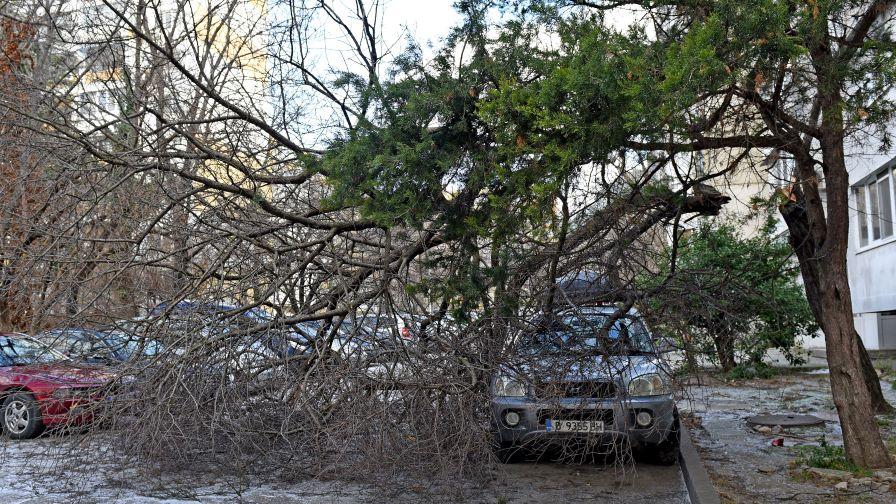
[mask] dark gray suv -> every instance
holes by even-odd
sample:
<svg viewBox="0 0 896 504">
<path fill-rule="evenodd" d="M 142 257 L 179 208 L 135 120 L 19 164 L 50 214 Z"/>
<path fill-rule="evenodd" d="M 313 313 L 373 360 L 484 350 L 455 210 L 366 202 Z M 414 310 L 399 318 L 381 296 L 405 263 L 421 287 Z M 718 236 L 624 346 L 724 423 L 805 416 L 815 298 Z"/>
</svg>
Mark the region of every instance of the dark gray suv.
<svg viewBox="0 0 896 504">
<path fill-rule="evenodd" d="M 661 358 L 653 337 L 636 311 L 621 312 L 613 305 L 568 310 L 538 324 L 537 329 L 520 334 L 509 359 L 491 383 L 491 402 L 492 424 L 498 456 L 505 462 L 535 448 L 547 445 L 628 446 L 644 458 L 662 464 L 673 464 L 677 457 L 679 438 L 678 414 L 672 394 L 669 370 Z"/>
</svg>

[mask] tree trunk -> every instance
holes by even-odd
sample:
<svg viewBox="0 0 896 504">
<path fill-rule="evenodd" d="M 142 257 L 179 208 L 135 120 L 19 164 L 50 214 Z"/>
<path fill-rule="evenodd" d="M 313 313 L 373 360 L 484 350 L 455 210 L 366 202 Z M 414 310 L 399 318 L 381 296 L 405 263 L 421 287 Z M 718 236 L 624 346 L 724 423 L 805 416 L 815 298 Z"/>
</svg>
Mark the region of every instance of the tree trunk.
<svg viewBox="0 0 896 504">
<path fill-rule="evenodd" d="M 879 378 L 868 353 L 859 336 L 858 340 L 862 369 L 872 402 L 874 411 L 878 414 L 888 414 L 895 410 L 886 400 L 883 395 Z M 812 243 L 808 235 L 808 228 L 805 221 L 805 211 L 792 202 L 781 208 L 781 213 L 790 228 L 791 243 L 793 244 L 798 257 L 809 257 L 810 251 L 806 250 L 800 251 L 795 249 L 799 247 L 806 248 Z M 820 289 L 814 277 L 804 275 L 803 279 L 809 304 L 815 318 L 820 325 L 823 318 L 823 312 L 818 293 Z M 808 266 L 803 267 L 801 259 L 801 269 L 805 270 Z"/>
<path fill-rule="evenodd" d="M 76 277 L 68 287 L 68 295 L 66 301 L 66 314 L 70 317 L 76 316 L 79 310 L 78 301 L 80 288 L 78 280 Z"/>
<path fill-rule="evenodd" d="M 688 329 L 689 325 L 685 325 L 683 329 L 682 336 L 684 345 L 683 349 L 687 367 L 690 373 L 698 373 L 700 368 L 699 368 L 696 355 L 697 351 L 693 344 L 694 338 Z"/>
<path fill-rule="evenodd" d="M 868 386 L 862 363 L 860 338 L 853 324 L 853 317 L 845 271 L 833 270 L 826 272 L 825 289 L 822 294 L 822 305 L 825 309 L 823 326 L 827 341 L 827 352 L 833 396 L 841 422 L 847 456 L 858 465 L 865 467 L 885 467 L 891 465 L 890 457 L 884 446 L 874 415 L 872 396 Z"/>
<path fill-rule="evenodd" d="M 813 253 L 806 257 L 806 263 L 816 280 L 813 284 L 819 289 L 814 295 L 818 297 L 822 316 L 821 325 L 825 334 L 832 393 L 841 423 L 846 454 L 852 463 L 869 468 L 892 466 L 892 461 L 883 443 L 874 414 L 874 407 L 863 369 L 860 337 L 855 330 L 846 258 L 849 235 L 849 174 L 846 168 L 844 119 L 843 76 L 837 56 L 832 52 L 827 18 L 823 17 L 809 33 L 810 58 L 817 77 L 816 103 L 821 114 L 818 138 L 827 197 L 823 205 L 818 189 L 818 178 L 810 152 L 811 143 L 803 143 L 796 158 L 803 185 L 809 197 L 802 201 L 809 209 L 809 243 Z"/>
<path fill-rule="evenodd" d="M 736 366 L 734 344 L 734 338 L 727 334 L 716 334 L 713 338 L 717 353 L 720 365 L 723 371 L 728 372 L 732 370 Z"/>
<path fill-rule="evenodd" d="M 800 264 L 807 297 L 825 335 L 832 393 L 841 423 L 847 455 L 854 463 L 864 467 L 883 467 L 891 465 L 891 460 L 883 444 L 874 415 L 872 396 L 868 386 L 862 363 L 861 340 L 854 327 L 844 248 L 840 254 L 819 258 L 813 237 L 809 233 L 807 214 L 803 207 L 792 201 L 781 207 L 781 212 L 790 231 L 790 238 Z"/>
</svg>

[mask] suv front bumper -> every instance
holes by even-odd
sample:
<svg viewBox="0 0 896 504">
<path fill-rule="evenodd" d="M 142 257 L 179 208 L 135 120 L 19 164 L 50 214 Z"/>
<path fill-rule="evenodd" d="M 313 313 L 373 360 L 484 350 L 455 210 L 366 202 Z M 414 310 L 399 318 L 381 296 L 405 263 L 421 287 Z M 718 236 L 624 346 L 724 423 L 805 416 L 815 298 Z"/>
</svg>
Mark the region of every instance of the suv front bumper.
<svg viewBox="0 0 896 504">
<path fill-rule="evenodd" d="M 675 403 L 671 395 L 634 397 L 616 399 L 600 399 L 566 398 L 547 401 L 521 397 L 494 397 L 491 402 L 492 428 L 498 443 L 505 445 L 512 445 L 537 443 L 558 444 L 571 440 L 585 440 L 596 444 L 607 443 L 618 443 L 626 440 L 634 447 L 662 442 L 674 431 L 676 419 Z M 593 433 L 554 432 L 546 430 L 546 419 L 561 420 L 601 420 L 604 426 L 603 432 Z M 646 426 L 637 425 L 636 416 L 639 412 L 648 412 L 653 420 Z M 511 410 L 520 416 L 520 422 L 515 426 L 507 425 L 506 416 Z"/>
</svg>

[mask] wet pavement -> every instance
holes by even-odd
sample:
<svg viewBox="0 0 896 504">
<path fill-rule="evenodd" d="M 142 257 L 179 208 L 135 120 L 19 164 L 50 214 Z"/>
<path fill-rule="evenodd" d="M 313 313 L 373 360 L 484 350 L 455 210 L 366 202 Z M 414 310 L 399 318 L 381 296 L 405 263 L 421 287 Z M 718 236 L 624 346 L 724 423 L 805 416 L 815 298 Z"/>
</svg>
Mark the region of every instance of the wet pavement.
<svg viewBox="0 0 896 504">
<path fill-rule="evenodd" d="M 769 379 L 728 383 L 708 378 L 687 388 L 686 399 L 680 402 L 679 408 L 694 415 L 689 421 L 693 437 L 716 486 L 725 502 L 747 503 L 786 502 L 808 503 L 825 502 L 896 502 L 896 487 L 893 482 L 878 478 L 848 480 L 845 488 L 838 489 L 834 487 L 847 477 L 823 477 L 796 464 L 799 446 L 817 445 L 823 442 L 833 445 L 842 445 L 842 434 L 830 392 L 828 377 L 824 370 L 788 374 Z M 785 429 L 752 427 L 745 422 L 750 415 L 789 413 L 811 414 L 826 420 L 822 426 L 794 427 Z M 896 433 L 887 417 L 879 417 L 884 436 L 896 444 Z M 883 382 L 885 393 L 890 402 L 896 404 L 896 395 L 889 383 Z M 772 446 L 775 439 L 783 439 L 783 446 Z"/>
<path fill-rule="evenodd" d="M 686 503 L 690 502 L 679 466 L 657 466 L 640 464 L 625 471 L 602 465 L 567 465 L 555 463 L 540 464 L 525 463 L 506 466 L 506 479 L 491 492 L 491 499 L 483 495 L 481 502 L 500 502 L 502 498 L 507 502 L 526 502 L 552 504 L 571 502 L 629 502 Z"/>
<path fill-rule="evenodd" d="M 312 479 L 297 483 L 220 481 L 199 472 L 154 480 L 138 475 L 136 471 L 122 470 L 101 454 L 89 458 L 96 461 L 75 467 L 64 463 L 71 445 L 61 436 L 49 436 L 36 440 L 15 442 L 0 436 L 0 502 L 36 504 L 81 502 L 85 503 L 176 504 L 191 502 L 214 503 L 295 503 L 312 504 L 335 503 L 347 504 L 366 503 L 466 502 L 481 503 L 512 502 L 541 503 L 645 502 L 690 503 L 679 467 L 641 464 L 625 466 L 608 461 L 576 465 L 548 461 L 515 463 L 500 466 L 491 479 L 475 487 L 452 487 L 446 484 L 444 492 L 412 487 L 400 493 L 390 493 L 380 488 L 360 484 Z"/>
</svg>

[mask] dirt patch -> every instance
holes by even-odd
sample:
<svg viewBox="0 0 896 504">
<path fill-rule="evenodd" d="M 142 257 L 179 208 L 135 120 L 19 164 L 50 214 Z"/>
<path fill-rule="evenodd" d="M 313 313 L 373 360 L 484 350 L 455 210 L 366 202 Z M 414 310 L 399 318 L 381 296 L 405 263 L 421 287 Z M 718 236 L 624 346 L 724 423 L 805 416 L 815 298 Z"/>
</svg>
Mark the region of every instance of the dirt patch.
<svg viewBox="0 0 896 504">
<path fill-rule="evenodd" d="M 827 375 L 818 372 L 786 374 L 767 379 L 756 379 L 733 383 L 707 378 L 687 386 L 687 397 L 679 405 L 716 486 L 725 502 L 742 503 L 761 503 L 780 501 L 803 503 L 855 501 L 889 503 L 896 501 L 892 473 L 855 472 L 822 474 L 811 471 L 804 461 L 807 453 L 822 451 L 818 446 L 834 447 L 842 446 L 842 434 L 832 399 Z M 801 413 L 816 415 L 826 421 L 823 425 L 797 428 L 754 428 L 747 424 L 746 418 L 756 414 Z M 881 431 L 890 446 L 896 446 L 896 434 L 891 417 L 879 417 Z M 890 387 L 884 387 L 888 400 L 896 404 L 896 395 Z"/>
</svg>

